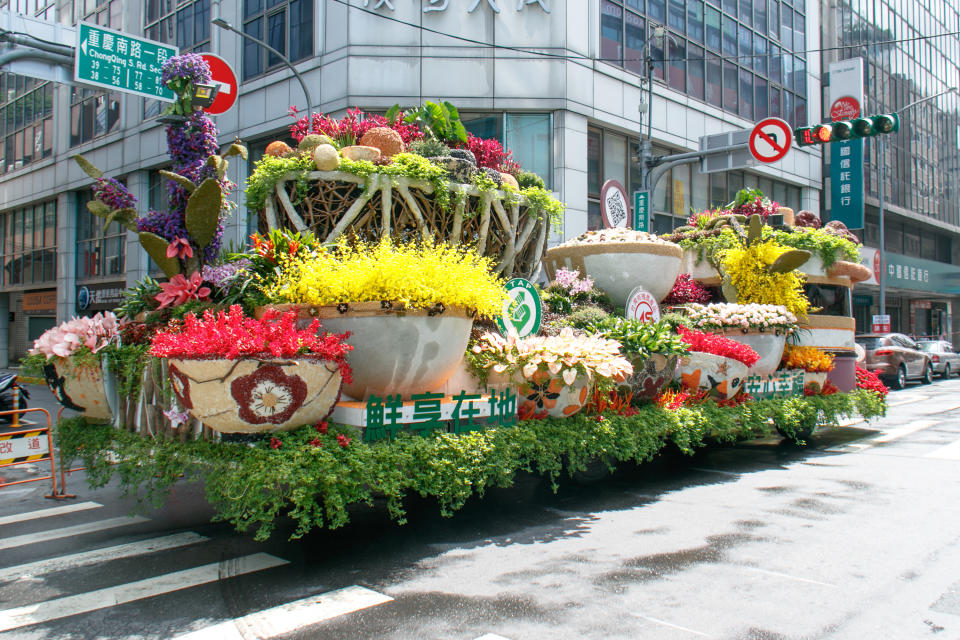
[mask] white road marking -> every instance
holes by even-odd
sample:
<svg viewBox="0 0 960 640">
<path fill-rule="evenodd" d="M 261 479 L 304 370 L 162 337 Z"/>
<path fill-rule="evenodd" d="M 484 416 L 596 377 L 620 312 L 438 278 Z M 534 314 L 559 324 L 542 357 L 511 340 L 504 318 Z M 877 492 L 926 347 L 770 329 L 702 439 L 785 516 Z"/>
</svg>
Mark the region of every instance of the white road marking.
<svg viewBox="0 0 960 640">
<path fill-rule="evenodd" d="M 910 396 L 905 399 L 894 402 L 888 403 L 888 408 L 890 408 L 923 401 L 928 399 L 928 396 L 923 395 L 919 396 Z"/>
<path fill-rule="evenodd" d="M 872 447 L 877 444 L 891 442 L 915 432 L 928 428 L 937 424 L 942 421 L 934 420 L 916 420 L 904 427 L 900 427 L 878 432 L 878 435 L 870 437 L 860 442 L 847 443 L 847 444 L 826 448 L 825 451 L 832 452 L 847 453 L 861 451 Z"/>
<path fill-rule="evenodd" d="M 70 537 L 149 521 L 147 517 L 137 516 L 124 516 L 46 531 L 38 532 L 0 539 L 0 551 L 30 544 L 39 544 L 52 540 Z"/>
<path fill-rule="evenodd" d="M 959 440 L 948 445 L 941 447 L 926 455 L 925 457 L 952 460 L 960 460 L 960 440 Z"/>
<path fill-rule="evenodd" d="M 71 504 L 28 512 L 16 514 L 0 517 L 0 526 L 36 519 L 51 517 L 70 513 L 102 507 L 104 505 L 94 502 L 80 502 L 82 503 Z"/>
<path fill-rule="evenodd" d="M 502 636 L 496 634 L 488 633 L 475 639 L 476 640 L 509 640 Z"/>
<path fill-rule="evenodd" d="M 193 532 L 182 533 L 148 539 L 146 540 L 57 557 L 6 568 L 0 570 L 0 582 L 24 578 L 31 578 L 50 573 L 80 567 L 93 565 L 103 562 L 161 551 L 199 543 L 209 539 Z"/>
<path fill-rule="evenodd" d="M 747 566 L 742 566 L 742 568 L 753 571 L 773 576 L 785 578 L 793 580 L 827 587 L 836 588 L 836 585 L 791 575 L 779 572 Z"/>
<path fill-rule="evenodd" d="M 690 633 L 702 637 L 714 637 L 708 634 L 688 628 L 673 624 L 653 617 L 640 614 L 631 614 L 637 617 L 658 624 Z"/>
<path fill-rule="evenodd" d="M 393 600 L 393 598 L 366 588 L 355 585 L 299 600 L 220 623 L 175 637 L 174 640 L 246 640 L 250 638 L 269 638 L 289 633 L 298 629 L 356 611 L 385 603 Z"/>
<path fill-rule="evenodd" d="M 6 610 L 0 612 L 0 632 L 81 614 L 189 588 L 248 573 L 254 572 L 287 564 L 286 560 L 264 553 L 257 553 L 221 563 L 213 563 L 125 584 Z"/>
</svg>

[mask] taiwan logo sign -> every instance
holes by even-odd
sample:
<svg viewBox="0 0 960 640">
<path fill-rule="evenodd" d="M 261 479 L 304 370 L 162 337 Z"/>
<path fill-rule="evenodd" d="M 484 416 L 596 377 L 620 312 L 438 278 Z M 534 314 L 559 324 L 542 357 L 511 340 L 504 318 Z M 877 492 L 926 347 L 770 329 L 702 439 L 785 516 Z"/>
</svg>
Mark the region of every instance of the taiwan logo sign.
<svg viewBox="0 0 960 640">
<path fill-rule="evenodd" d="M 533 284 L 528 280 L 521 278 L 514 278 L 507 282 L 505 286 L 508 294 L 508 299 L 505 303 L 501 314 L 497 319 L 498 328 L 505 337 L 511 328 L 522 338 L 536 333 L 540 328 L 542 316 L 542 305 L 540 297 Z"/>
</svg>

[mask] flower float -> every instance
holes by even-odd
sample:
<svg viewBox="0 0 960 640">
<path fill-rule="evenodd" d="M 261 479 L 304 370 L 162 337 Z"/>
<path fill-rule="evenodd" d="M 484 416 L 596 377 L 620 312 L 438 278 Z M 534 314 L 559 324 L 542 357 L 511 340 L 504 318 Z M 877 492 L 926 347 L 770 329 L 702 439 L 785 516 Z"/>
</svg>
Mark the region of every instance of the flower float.
<svg viewBox="0 0 960 640">
<path fill-rule="evenodd" d="M 203 316 L 187 315 L 182 322 L 153 336 L 150 355 L 169 359 L 169 378 L 179 405 L 212 429 L 223 432 L 246 432 L 286 430 L 324 419 L 331 411 L 340 394 L 341 383 L 351 381 L 351 370 L 347 362 L 347 353 L 352 348 L 343 342 L 347 336 L 320 333 L 320 323 L 316 319 L 305 329 L 297 328 L 297 315 L 293 310 L 284 314 L 269 309 L 259 320 L 245 316 L 240 306 L 235 305 L 225 312 L 206 311 Z"/>
<path fill-rule="evenodd" d="M 733 398 L 741 389 L 746 380 L 748 369 L 759 361 L 759 355 L 750 347 L 720 335 L 688 329 L 680 325 L 678 332 L 691 353 L 686 360 L 681 363 L 679 378 L 683 386 L 692 390 L 705 389 L 710 395 L 726 399 Z"/>
<path fill-rule="evenodd" d="M 77 411 L 83 411 L 86 417 L 93 419 L 104 419 L 110 417 L 100 360 L 96 355 L 119 338 L 119 325 L 117 317 L 110 311 L 90 317 L 76 317 L 43 333 L 35 342 L 29 354 L 43 358 L 42 369 L 48 385 L 59 403 L 65 407 Z"/>
</svg>

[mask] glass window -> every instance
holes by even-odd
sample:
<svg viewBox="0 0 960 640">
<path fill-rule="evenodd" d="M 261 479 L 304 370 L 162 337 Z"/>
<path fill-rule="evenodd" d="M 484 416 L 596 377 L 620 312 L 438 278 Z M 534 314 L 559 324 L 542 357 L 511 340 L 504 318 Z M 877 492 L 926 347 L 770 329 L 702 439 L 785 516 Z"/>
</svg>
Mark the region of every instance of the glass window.
<svg viewBox="0 0 960 640">
<path fill-rule="evenodd" d="M 665 0 L 648 0 L 647 4 L 648 8 L 647 14 L 650 19 L 657 23 L 664 24 L 666 20 L 666 7 Z"/>
<path fill-rule="evenodd" d="M 588 171 L 588 193 L 599 198 L 602 182 L 601 176 L 602 168 L 602 133 L 597 130 L 590 129 L 588 132 L 588 147 L 587 151 Z"/>
<path fill-rule="evenodd" d="M 753 47 L 752 38 L 753 34 L 749 29 L 741 25 L 738 29 L 738 35 L 740 63 L 746 67 L 750 68 L 752 64 Z"/>
<path fill-rule="evenodd" d="M 475 136 L 482 138 L 493 138 L 499 140 L 503 138 L 502 123 L 502 114 L 461 112 L 461 119 L 466 129 Z"/>
<path fill-rule="evenodd" d="M 624 65 L 627 69 L 639 74 L 645 73 L 644 64 L 645 24 L 645 20 L 632 12 L 627 11 L 625 21 L 625 32 Z"/>
<path fill-rule="evenodd" d="M 798 56 L 793 56 L 793 89 L 800 95 L 806 95 L 806 65 L 803 59 Z"/>
<path fill-rule="evenodd" d="M 668 69 L 669 75 L 668 80 L 671 87 L 681 92 L 686 92 L 686 54 L 685 41 L 679 38 L 675 40 L 669 40 Z"/>
<path fill-rule="evenodd" d="M 710 190 L 709 195 L 710 208 L 721 206 L 727 202 L 726 195 L 726 178 L 727 174 L 725 172 L 709 173 Z"/>
<path fill-rule="evenodd" d="M 736 65 L 731 62 L 725 60 L 723 63 L 723 108 L 734 113 L 738 111 L 737 89 L 738 85 L 738 69 Z"/>
<path fill-rule="evenodd" d="M 608 0 L 604 0 L 602 4 L 601 33 L 601 58 L 619 65 L 622 61 L 623 29 L 623 9 Z"/>
<path fill-rule="evenodd" d="M 640 13 L 644 12 L 645 6 L 644 0 L 626 0 L 626 5 Z"/>
<path fill-rule="evenodd" d="M 721 52 L 720 12 L 708 5 L 705 10 L 706 45 L 715 52 Z"/>
<path fill-rule="evenodd" d="M 626 145 L 626 137 L 621 135 L 608 132 L 604 132 L 603 137 L 603 182 L 610 180 L 616 180 L 622 184 L 627 184 Z"/>
<path fill-rule="evenodd" d="M 755 89 L 755 98 L 754 109 L 756 119 L 760 120 L 769 116 L 769 108 L 767 90 L 767 81 L 757 76 L 754 81 Z"/>
<path fill-rule="evenodd" d="M 53 134 L 52 104 L 53 88 L 52 83 L 42 83 L 37 79 L 2 75 L 10 79 L 0 99 L 0 173 L 13 170 L 36 161 L 52 156 Z"/>
<path fill-rule="evenodd" d="M 125 257 L 126 229 L 117 222 L 112 223 L 105 229 L 101 218 L 95 216 L 88 211 L 86 205 L 92 198 L 92 191 L 88 190 L 78 194 L 77 204 L 78 225 L 77 276 L 78 280 L 125 274 Z"/>
<path fill-rule="evenodd" d="M 737 193 L 744 188 L 744 176 L 743 172 L 737 171 L 730 171 L 727 175 L 727 192 L 725 202 L 732 202 L 735 198 Z"/>
<path fill-rule="evenodd" d="M 737 0 L 722 0 L 722 5 L 723 11 L 730 15 L 735 17 L 737 14 Z"/>
<path fill-rule="evenodd" d="M 686 32 L 685 0 L 669 0 L 669 6 L 668 23 L 671 28 L 682 34 Z"/>
<path fill-rule="evenodd" d="M 688 73 L 687 90 L 689 94 L 693 97 L 701 100 L 705 100 L 704 52 L 702 48 L 691 44 L 688 47 L 688 56 L 687 69 Z"/>
<path fill-rule="evenodd" d="M 788 51 L 793 49 L 793 13 L 791 9 L 784 5 L 781 10 L 781 19 L 780 38 L 783 48 Z"/>
<path fill-rule="evenodd" d="M 707 54 L 706 59 L 706 98 L 707 102 L 717 107 L 722 107 L 722 84 L 721 80 L 722 72 L 721 61 L 719 57 L 712 54 Z"/>
<path fill-rule="evenodd" d="M 737 56 L 737 25 L 735 21 L 725 15 L 723 15 L 722 20 L 723 55 L 728 56 Z"/>
<path fill-rule="evenodd" d="M 793 47 L 795 51 L 800 52 L 804 51 L 806 47 L 805 42 L 805 23 L 804 16 L 795 12 L 794 15 L 793 42 Z"/>
<path fill-rule="evenodd" d="M 14 210 L 0 214 L 0 229 L 5 230 L 3 241 L 3 269 L 0 275 L 0 283 L 4 286 L 56 281 L 56 234 L 57 218 L 55 200 Z"/>
<path fill-rule="evenodd" d="M 752 26 L 753 11 L 752 0 L 739 0 L 739 9 L 738 18 L 745 24 Z M 764 0 L 757 0 L 761 2 Z"/>
<path fill-rule="evenodd" d="M 740 115 L 751 120 L 754 116 L 753 111 L 753 76 L 748 70 L 740 70 Z"/>
<path fill-rule="evenodd" d="M 782 59 L 780 47 L 771 43 L 770 49 L 769 68 L 769 76 L 771 81 L 778 83 L 782 82 Z"/>
<path fill-rule="evenodd" d="M 534 172 L 543 178 L 548 187 L 551 183 L 552 165 L 551 140 L 551 115 L 547 113 L 513 114 L 508 113 L 506 119 L 504 146 L 512 151 L 513 157 L 525 170 Z"/>
<path fill-rule="evenodd" d="M 704 38 L 704 8 L 702 0 L 687 0 L 687 33 L 692 40 L 702 43 Z"/>
<path fill-rule="evenodd" d="M 765 33 L 767 29 L 767 0 L 756 0 L 754 3 L 754 20 L 753 25 L 757 30 L 758 32 Z"/>
<path fill-rule="evenodd" d="M 267 0 L 265 5 L 259 0 L 245 0 L 243 30 L 251 36 L 264 41 L 294 62 L 310 57 L 313 52 L 313 3 L 306 0 Z M 281 64 L 280 58 L 248 39 L 244 39 L 243 52 L 243 78 L 247 79 L 266 72 Z"/>
<path fill-rule="evenodd" d="M 759 35 L 754 35 L 754 50 L 753 67 L 756 72 L 766 77 L 768 68 L 767 61 L 767 40 Z"/>
</svg>

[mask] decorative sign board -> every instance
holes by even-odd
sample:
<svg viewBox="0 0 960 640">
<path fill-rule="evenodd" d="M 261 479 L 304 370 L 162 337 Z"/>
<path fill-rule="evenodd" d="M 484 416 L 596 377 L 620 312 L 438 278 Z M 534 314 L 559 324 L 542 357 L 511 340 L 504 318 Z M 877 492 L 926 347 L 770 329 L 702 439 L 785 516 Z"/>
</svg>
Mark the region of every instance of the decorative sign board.
<svg viewBox="0 0 960 640">
<path fill-rule="evenodd" d="M 804 370 L 782 370 L 764 376 L 756 375 L 749 376 L 745 381 L 744 392 L 751 395 L 756 399 L 783 398 L 802 396 L 804 387 Z"/>
<path fill-rule="evenodd" d="M 633 289 L 628 297 L 625 309 L 625 315 L 627 319 L 636 320 L 643 322 L 657 322 L 660 318 L 660 310 L 658 302 L 654 296 L 649 292 L 641 287 L 637 287 Z"/>
<path fill-rule="evenodd" d="M 529 281 L 523 278 L 514 278 L 507 282 L 505 286 L 508 294 L 508 299 L 504 306 L 501 315 L 496 318 L 499 330 L 505 337 L 508 333 L 508 329 L 512 327 L 521 338 L 534 334 L 539 330 L 542 318 L 542 303 L 539 295 L 534 285 Z"/>
<path fill-rule="evenodd" d="M 600 196 L 601 204 L 601 212 L 605 228 L 627 228 L 631 227 L 628 199 L 624 188 L 617 180 L 607 180 L 602 187 Z"/>
<path fill-rule="evenodd" d="M 850 229 L 864 229 L 864 179 L 863 172 L 864 156 L 864 139 L 830 142 L 830 203 L 829 220 L 842 222 Z M 833 121 L 851 119 L 859 116 L 864 104 L 863 83 L 863 58 L 856 57 L 829 63 L 829 84 L 830 115 Z"/>
</svg>

